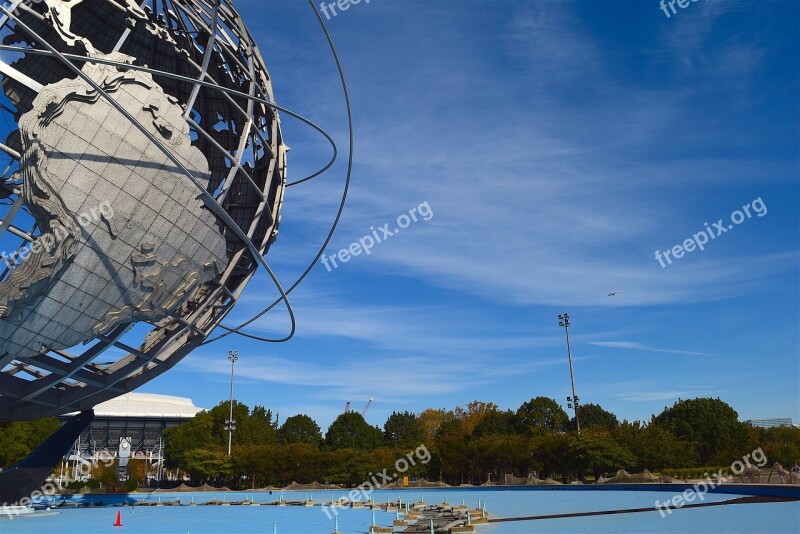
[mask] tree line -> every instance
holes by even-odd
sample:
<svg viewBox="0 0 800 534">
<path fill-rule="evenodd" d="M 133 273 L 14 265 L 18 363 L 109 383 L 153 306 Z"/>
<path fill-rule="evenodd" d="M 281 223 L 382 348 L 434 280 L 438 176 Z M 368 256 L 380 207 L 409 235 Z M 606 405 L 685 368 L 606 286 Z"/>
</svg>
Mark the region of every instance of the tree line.
<svg viewBox="0 0 800 534">
<path fill-rule="evenodd" d="M 359 413 L 341 413 L 324 433 L 312 418 L 300 413 L 278 424 L 270 409 L 234 402 L 235 427 L 233 453 L 228 457 L 225 424 L 230 406 L 227 401 L 164 433 L 167 468 L 182 478 L 187 476 L 193 484 L 207 483 L 238 488 L 284 486 L 292 482 L 307 483 L 315 481 L 355 486 L 423 444 L 431 453 L 431 461 L 412 466 L 404 475 L 455 484 L 482 484 L 489 480 L 502 481 L 505 474 L 567 480 L 613 475 L 619 469 L 635 472 L 726 466 L 761 446 L 771 464 L 777 461 L 787 467 L 800 460 L 800 429 L 787 427 L 767 429 L 754 428 L 739 421 L 736 411 L 720 399 L 702 398 L 679 401 L 646 421 L 619 421 L 614 414 L 593 403 L 580 406 L 581 436 L 577 434 L 575 423 L 553 398 L 535 397 L 514 411 L 501 409 L 495 403 L 476 401 L 452 410 L 429 408 L 419 413 L 393 412 L 381 427 L 369 425 Z M 8 468 L 28 454 L 60 426 L 55 417 L 33 421 L 0 424 L 0 468 Z M 128 467 L 132 478 L 146 478 L 146 466 Z M 98 478 L 113 479 L 114 473 L 97 473 Z"/>
<path fill-rule="evenodd" d="M 557 477 L 559 481 L 612 475 L 620 468 L 632 472 L 728 465 L 760 446 L 771 462 L 791 465 L 800 458 L 800 429 L 792 428 L 759 429 L 739 422 L 737 412 L 720 399 L 704 398 L 680 400 L 647 421 L 619 421 L 614 414 L 593 403 L 578 407 L 582 433 L 578 435 L 575 423 L 553 398 L 535 397 L 514 411 L 500 409 L 495 403 L 475 401 L 451 410 L 429 408 L 417 414 L 406 411 L 392 413 L 382 427 L 369 425 L 359 413 L 341 413 L 324 433 L 309 415 L 294 415 L 278 425 L 269 409 L 234 402 L 234 448 L 228 457 L 225 424 L 230 404 L 223 402 L 209 411 L 199 413 L 193 420 L 165 432 L 166 466 L 195 483 L 223 484 L 236 488 L 284 486 L 292 482 L 304 483 L 317 482 L 357 485 L 422 444 L 432 453 L 430 463 L 414 465 L 405 475 L 456 484 L 482 484 L 488 480 L 501 481 L 506 474 L 523 477 L 533 474 L 540 478 Z"/>
</svg>

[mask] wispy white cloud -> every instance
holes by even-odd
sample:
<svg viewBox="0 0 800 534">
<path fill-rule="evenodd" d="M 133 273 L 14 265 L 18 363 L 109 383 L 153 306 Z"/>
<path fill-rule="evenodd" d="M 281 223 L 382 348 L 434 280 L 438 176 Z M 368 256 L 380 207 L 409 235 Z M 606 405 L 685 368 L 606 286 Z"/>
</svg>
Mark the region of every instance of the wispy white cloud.
<svg viewBox="0 0 800 534">
<path fill-rule="evenodd" d="M 459 356 L 467 352 L 473 354 L 482 351 L 495 355 L 505 351 L 540 348 L 561 344 L 564 340 L 556 329 L 546 335 L 523 334 L 506 318 L 483 317 L 481 309 L 473 310 L 443 304 L 392 304 L 388 294 L 383 304 L 357 302 L 329 291 L 305 288 L 291 299 L 298 319 L 299 338 L 342 338 L 368 347 L 394 352 L 402 351 L 429 354 Z M 276 335 L 289 329 L 289 323 L 284 311 L 278 310 L 254 322 L 246 331 L 264 335 Z M 227 322 L 233 324 L 242 321 L 272 302 L 270 298 L 253 293 L 243 299 Z"/>
<path fill-rule="evenodd" d="M 589 344 L 603 347 L 653 352 L 680 354 L 687 355 L 712 356 L 713 354 L 701 352 L 682 350 L 657 348 L 648 346 L 644 344 L 636 342 L 620 341 L 591 341 Z"/>
<path fill-rule="evenodd" d="M 636 351 L 671 354 L 687 365 L 653 381 L 615 383 L 618 377 L 651 375 L 636 364 L 617 366 L 598 357 L 577 368 L 581 395 L 633 417 L 664 405 L 658 401 L 719 393 L 715 388 L 687 385 L 686 376 L 707 376 L 715 360 L 692 345 L 749 362 L 757 347 L 731 351 L 724 329 L 687 336 L 676 349 L 650 337 L 652 313 L 685 324 L 694 304 L 757 294 L 796 284 L 797 240 L 778 204 L 761 191 L 796 182 L 796 165 L 781 148 L 751 149 L 778 140 L 782 122 L 738 120 L 737 109 L 776 110 L 773 90 L 753 91 L 752 83 L 766 62 L 777 68 L 775 38 L 722 23 L 745 2 L 702 2 L 647 34 L 620 38 L 599 30 L 569 2 L 505 2 L 487 19 L 444 2 L 427 2 L 423 10 L 390 1 L 338 18 L 334 30 L 351 85 L 357 136 L 353 184 L 345 213 L 329 254 L 425 200 L 435 212 L 433 221 L 415 226 L 330 274 L 320 265 L 293 297 L 298 317 L 298 336 L 278 360 L 266 358 L 241 377 L 252 385 L 273 381 L 306 413 L 333 414 L 347 398 L 360 402 L 377 395 L 375 410 L 406 406 L 422 397 L 451 406 L 478 388 L 513 405 L 529 394 L 508 391 L 514 375 L 493 375 L 504 370 L 537 373 L 536 387 L 559 398 L 567 396 L 563 332 L 554 327 L 551 307 L 592 315 L 609 328 L 587 332 L 588 320 L 575 332 L 573 348 L 586 341 L 633 356 Z M 304 31 L 296 46 L 265 47 L 281 103 L 293 105 L 328 128 L 345 149 L 346 135 L 334 67 L 320 53 L 325 43 Z M 337 207 L 342 174 L 335 174 L 287 191 L 280 239 L 267 257 L 288 284 L 315 252 Z M 663 270 L 653 256 L 753 198 L 763 193 L 771 213 Z M 317 166 L 327 153 L 325 145 L 309 142 L 284 115 L 285 136 L 292 146 L 290 169 L 295 179 Z M 228 322 L 243 317 L 267 300 L 265 277 L 258 275 Z M 276 310 L 249 330 L 263 335 L 286 332 L 285 312 Z M 759 308 L 738 308 L 732 299 L 727 328 L 736 328 Z M 778 324 L 790 342 L 782 366 L 796 367 L 796 339 Z M 185 361 L 201 374 L 209 354 L 199 351 Z M 227 381 L 225 358 L 204 379 Z M 540 359 L 545 366 L 526 371 L 521 354 Z M 780 83 L 793 84 L 797 74 L 782 68 Z M 744 391 L 738 382 L 721 386 L 732 392 Z M 424 377 L 411 373 L 410 368 L 424 369 Z M 796 127 L 786 137 L 796 139 Z"/>
<path fill-rule="evenodd" d="M 658 411 L 664 407 L 657 401 L 674 401 L 699 397 L 716 397 L 725 392 L 730 384 L 731 377 L 720 376 L 717 383 L 709 385 L 693 383 L 681 377 L 679 373 L 670 373 L 655 378 L 633 379 L 624 379 L 616 381 L 610 381 L 597 385 L 594 392 L 601 394 L 609 399 L 608 403 L 613 411 L 626 412 L 624 405 L 630 403 L 641 403 L 650 409 Z M 639 419 L 645 415 L 637 410 Z"/>
<path fill-rule="evenodd" d="M 664 137 L 679 137 L 683 146 L 706 144 L 718 127 L 697 121 L 688 103 L 707 90 L 703 87 L 642 88 L 640 83 L 619 78 L 598 44 L 563 3 L 548 2 L 520 8 L 508 24 L 503 57 L 486 57 L 479 42 L 430 49 L 414 66 L 415 77 L 405 76 L 402 66 L 380 72 L 372 87 L 390 85 L 410 96 L 389 106 L 365 93 L 361 111 L 371 119 L 358 129 L 367 142 L 359 148 L 359 163 L 347 215 L 331 249 L 345 246 L 374 226 L 397 216 L 400 208 L 428 200 L 436 216 L 431 222 L 413 227 L 375 251 L 372 256 L 348 263 L 346 269 L 370 274 L 407 275 L 450 290 L 466 291 L 497 302 L 520 304 L 642 306 L 681 302 L 701 302 L 750 294 L 771 286 L 776 277 L 791 271 L 798 260 L 796 251 L 729 257 L 709 249 L 663 271 L 654 258 L 654 252 L 680 242 L 705 220 L 725 213 L 694 213 L 684 204 L 670 201 L 677 194 L 690 194 L 700 185 L 726 184 L 759 176 L 780 181 L 779 163 L 770 163 L 776 172 L 765 172 L 764 161 L 719 161 L 703 155 L 696 158 L 664 158 Z M 512 61 L 515 76 L 498 78 L 493 61 Z M 415 154 L 413 169 L 398 163 L 397 154 Z M 621 289 L 620 299 L 607 300 L 609 289 Z M 476 105 L 491 94 L 492 107 Z M 592 81 L 577 92 L 575 81 Z M 441 95 L 447 93 L 450 106 L 443 106 Z M 754 52 L 748 60 L 756 64 L 760 57 Z M 471 101 L 473 113 L 463 113 Z"/>
<path fill-rule="evenodd" d="M 389 358 L 339 358 L 329 364 L 323 363 L 325 358 L 303 361 L 267 356 L 252 356 L 237 363 L 236 376 L 247 380 L 314 388 L 307 398 L 323 401 L 377 397 L 382 402 L 409 403 L 421 397 L 445 395 L 468 390 L 477 386 L 500 382 L 509 377 L 527 374 L 549 367 L 564 365 L 564 358 L 539 359 L 525 362 L 480 358 L 462 358 L 456 366 L 452 360 L 414 356 L 400 356 Z M 217 357 L 193 355 L 181 363 L 181 370 L 221 377 L 230 375 L 229 363 Z"/>
</svg>

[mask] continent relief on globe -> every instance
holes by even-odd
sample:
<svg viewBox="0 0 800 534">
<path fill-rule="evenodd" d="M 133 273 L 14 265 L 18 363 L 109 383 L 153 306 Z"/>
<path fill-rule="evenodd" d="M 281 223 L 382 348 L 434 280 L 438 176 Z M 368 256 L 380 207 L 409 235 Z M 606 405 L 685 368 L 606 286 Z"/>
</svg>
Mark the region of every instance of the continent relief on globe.
<svg viewBox="0 0 800 534">
<path fill-rule="evenodd" d="M 45 349 L 65 349 L 104 334 L 117 325 L 139 321 L 156 322 L 172 314 L 201 284 L 214 280 L 227 265 L 226 244 L 216 217 L 203 205 L 198 188 L 141 132 L 81 77 L 46 85 L 19 122 L 23 151 L 19 172 L 23 180 L 22 196 L 42 232 L 31 252 L 0 284 L 0 354 L 11 354 L 18 358 L 32 357 Z M 208 163 L 202 152 L 191 144 L 189 126 L 177 101 L 162 90 L 149 74 L 87 63 L 82 70 L 174 154 L 205 188 L 210 177 Z M 116 53 L 103 57 L 130 64 L 132 58 Z"/>
</svg>

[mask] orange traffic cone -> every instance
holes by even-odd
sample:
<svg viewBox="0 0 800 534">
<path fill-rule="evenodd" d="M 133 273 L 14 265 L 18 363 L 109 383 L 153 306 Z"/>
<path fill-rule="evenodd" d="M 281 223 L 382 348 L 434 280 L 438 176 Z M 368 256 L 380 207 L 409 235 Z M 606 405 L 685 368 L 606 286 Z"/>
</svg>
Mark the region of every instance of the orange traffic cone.
<svg viewBox="0 0 800 534">
<path fill-rule="evenodd" d="M 121 513 L 122 512 L 118 511 L 115 523 L 112 525 L 115 527 L 120 527 L 122 526 L 121 517 Z"/>
</svg>

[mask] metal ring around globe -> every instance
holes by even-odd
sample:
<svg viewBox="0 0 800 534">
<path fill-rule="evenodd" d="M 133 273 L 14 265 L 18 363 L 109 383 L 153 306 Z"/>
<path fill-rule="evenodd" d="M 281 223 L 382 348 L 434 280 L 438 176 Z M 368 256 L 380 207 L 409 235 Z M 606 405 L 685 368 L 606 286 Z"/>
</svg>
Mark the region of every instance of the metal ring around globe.
<svg viewBox="0 0 800 534">
<path fill-rule="evenodd" d="M 348 129 L 349 141 L 347 169 L 341 202 L 332 226 L 317 256 L 300 276 L 287 290 L 287 294 L 291 293 L 305 278 L 315 266 L 317 257 L 324 252 L 334 233 L 343 212 L 349 188 L 352 172 L 354 146 L 353 145 L 354 136 L 351 104 L 343 68 L 331 36 L 323 19 L 313 0 L 308 0 L 309 5 L 313 9 L 327 40 L 337 66 L 342 86 L 348 118 Z M 224 338 L 230 335 L 235 334 L 255 340 L 264 340 L 258 336 L 241 332 L 240 331 L 273 309 L 281 301 L 277 300 L 246 321 L 234 328 L 230 328 L 220 323 L 219 327 L 228 331 L 214 338 L 203 341 L 201 345 L 206 345 Z"/>
</svg>

